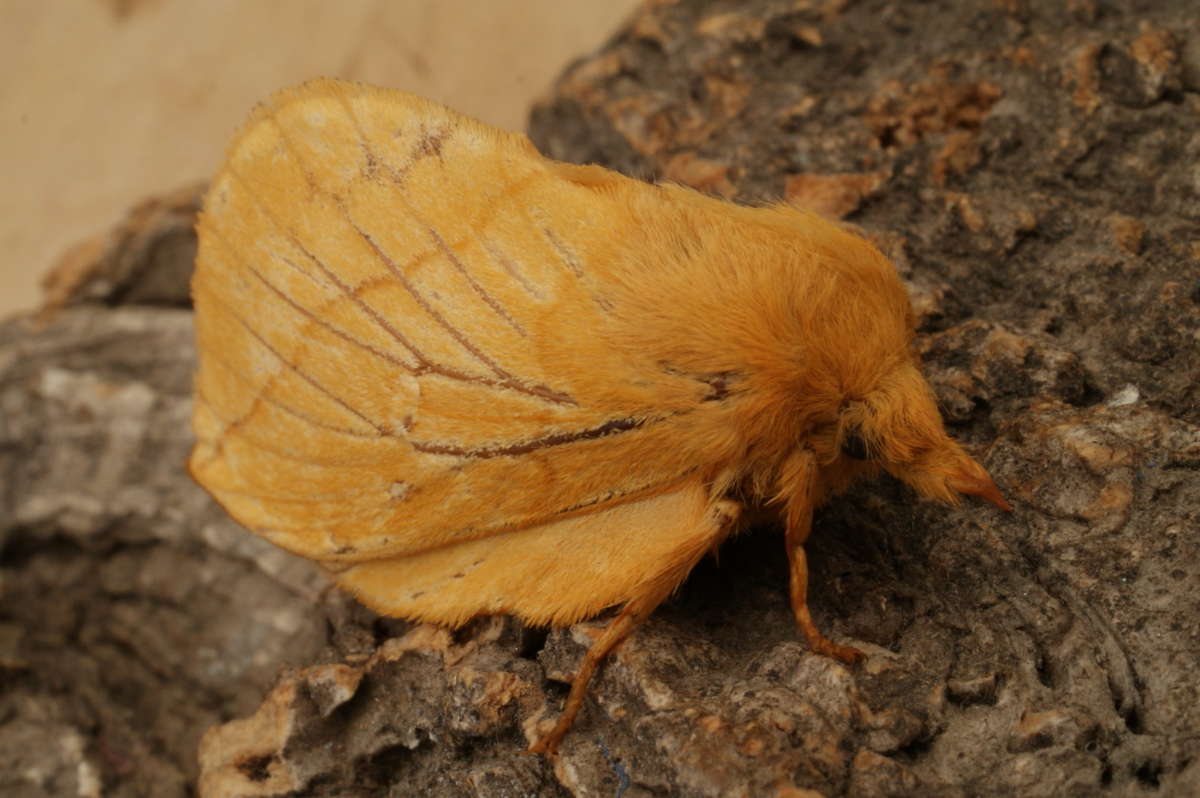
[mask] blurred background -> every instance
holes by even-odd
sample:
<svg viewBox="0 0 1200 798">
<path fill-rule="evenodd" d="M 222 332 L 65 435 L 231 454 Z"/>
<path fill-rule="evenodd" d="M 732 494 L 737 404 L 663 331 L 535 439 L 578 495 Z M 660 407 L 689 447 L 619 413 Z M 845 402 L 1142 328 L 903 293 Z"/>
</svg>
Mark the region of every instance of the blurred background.
<svg viewBox="0 0 1200 798">
<path fill-rule="evenodd" d="M 225 144 L 255 103 L 275 90 L 317 76 L 342 77 L 408 90 L 443 102 L 489 123 L 523 130 L 527 108 L 570 60 L 600 46 L 640 0 L 342 0 L 336 3 L 308 0 L 0 0 L 0 166 L 5 177 L 0 203 L 0 318 L 38 303 L 40 277 L 69 246 L 114 224 L 138 200 L 208 177 L 217 167 Z"/>
</svg>

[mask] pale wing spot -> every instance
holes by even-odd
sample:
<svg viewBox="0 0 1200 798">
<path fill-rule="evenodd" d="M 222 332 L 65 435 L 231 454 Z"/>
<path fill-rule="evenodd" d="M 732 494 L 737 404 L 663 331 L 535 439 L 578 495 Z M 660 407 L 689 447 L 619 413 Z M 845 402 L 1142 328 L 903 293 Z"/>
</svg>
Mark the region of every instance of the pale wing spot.
<svg viewBox="0 0 1200 798">
<path fill-rule="evenodd" d="M 310 127 L 318 130 L 325 127 L 328 120 L 327 114 L 315 108 L 311 108 L 303 114 L 305 123 Z"/>
<path fill-rule="evenodd" d="M 204 199 L 204 206 L 201 214 L 202 216 L 219 214 L 224 209 L 228 202 L 230 194 L 230 177 L 227 172 L 222 172 L 210 186 L 209 192 Z"/>
<path fill-rule="evenodd" d="M 412 485 L 402 481 L 395 481 L 390 484 L 388 490 L 389 499 L 394 502 L 402 502 L 408 497 L 412 490 Z"/>
</svg>

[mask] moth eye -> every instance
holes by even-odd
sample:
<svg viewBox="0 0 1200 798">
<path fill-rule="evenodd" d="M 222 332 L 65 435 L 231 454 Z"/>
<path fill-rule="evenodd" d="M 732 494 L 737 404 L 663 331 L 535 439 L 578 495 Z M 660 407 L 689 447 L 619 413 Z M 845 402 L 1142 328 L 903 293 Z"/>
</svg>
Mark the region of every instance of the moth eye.
<svg viewBox="0 0 1200 798">
<path fill-rule="evenodd" d="M 846 433 L 842 442 L 842 453 L 849 457 L 860 461 L 868 459 L 869 455 L 868 448 L 865 442 L 857 430 L 851 430 Z"/>
</svg>

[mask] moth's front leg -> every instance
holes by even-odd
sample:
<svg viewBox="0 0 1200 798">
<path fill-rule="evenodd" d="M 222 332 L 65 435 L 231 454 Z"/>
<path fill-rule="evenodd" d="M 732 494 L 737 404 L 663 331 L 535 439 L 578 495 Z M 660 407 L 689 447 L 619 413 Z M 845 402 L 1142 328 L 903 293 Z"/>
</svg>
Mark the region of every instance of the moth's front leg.
<svg viewBox="0 0 1200 798">
<path fill-rule="evenodd" d="M 865 653 L 854 647 L 836 643 L 823 636 L 816 627 L 809 610 L 807 602 L 807 587 L 808 577 L 805 551 L 802 544 L 793 545 L 789 543 L 790 579 L 790 592 L 792 608 L 799 629 L 814 652 L 833 657 L 848 663 L 854 663 L 865 658 Z"/>
<path fill-rule="evenodd" d="M 814 457 L 811 452 L 803 451 L 792 456 L 785 467 L 785 476 L 790 494 L 787 507 L 785 540 L 790 566 L 790 596 L 793 612 L 799 629 L 813 651 L 851 664 L 865 658 L 865 654 L 857 648 L 832 642 L 819 632 L 813 620 L 807 603 L 808 581 L 808 569 L 804 544 L 811 530 L 817 471 Z"/>
</svg>

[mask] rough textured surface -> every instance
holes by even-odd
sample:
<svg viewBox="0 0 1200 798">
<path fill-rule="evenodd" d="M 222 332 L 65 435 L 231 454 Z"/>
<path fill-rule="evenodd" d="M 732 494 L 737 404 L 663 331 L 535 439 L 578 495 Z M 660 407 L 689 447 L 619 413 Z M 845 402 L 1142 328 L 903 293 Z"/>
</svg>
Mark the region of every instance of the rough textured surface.
<svg viewBox="0 0 1200 798">
<path fill-rule="evenodd" d="M 0 793 L 13 796 L 110 795 L 186 795 L 196 772 L 194 748 L 206 726 L 252 710 L 282 663 L 312 658 L 326 643 L 316 604 L 325 582 L 316 569 L 239 530 L 187 477 L 182 468 L 190 445 L 191 311 L 158 307 L 92 305 L 62 310 L 43 324 L 22 319 L 0 326 L 0 749 Z"/>
<path fill-rule="evenodd" d="M 68 249 L 42 280 L 45 296 L 41 318 L 46 319 L 67 305 L 94 302 L 109 304 L 141 304 L 183 308 L 190 305 L 188 285 L 196 250 L 196 239 L 193 228 L 202 197 L 203 186 L 188 186 L 166 195 L 145 201 L 133 208 L 115 229 L 88 239 Z"/>
<path fill-rule="evenodd" d="M 676 179 L 747 201 L 788 195 L 858 224 L 890 253 L 911 285 L 922 322 L 921 351 L 956 435 L 972 444 L 1018 508 L 1011 516 L 972 504 L 953 510 L 917 503 L 897 484 L 867 485 L 823 509 L 810 544 L 815 614 L 824 631 L 864 647 L 872 657 L 855 669 L 809 654 L 791 627 L 781 536 L 765 527 L 729 543 L 608 662 L 556 763 L 519 753 L 558 709 L 590 624 L 543 634 L 489 618 L 453 634 L 374 617 L 330 592 L 308 566 L 235 529 L 183 475 L 191 359 L 188 311 L 163 307 L 183 292 L 134 288 L 181 266 L 129 263 L 132 282 L 83 280 L 42 327 L 19 321 L 0 328 L 0 788 L 5 795 L 185 795 L 196 778 L 204 795 L 546 795 L 1011 796 L 1200 794 L 1200 509 L 1200 43 L 1188 4 L 1127 0 L 907 2 L 652 2 L 602 51 L 574 66 L 532 116 L 534 140 L 554 157 L 603 162 L 642 176 Z M 155 252 L 156 221 L 143 230 L 137 252 Z M 164 237 L 178 229 L 173 212 L 159 215 Z"/>
</svg>

